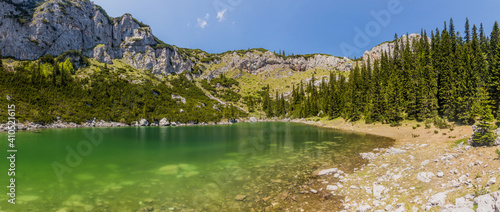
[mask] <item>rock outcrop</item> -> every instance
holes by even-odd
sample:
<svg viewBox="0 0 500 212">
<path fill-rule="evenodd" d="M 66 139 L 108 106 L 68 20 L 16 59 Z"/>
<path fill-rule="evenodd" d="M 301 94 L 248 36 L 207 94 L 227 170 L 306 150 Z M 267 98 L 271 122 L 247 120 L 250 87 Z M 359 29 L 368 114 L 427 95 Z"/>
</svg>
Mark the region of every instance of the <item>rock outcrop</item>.
<svg viewBox="0 0 500 212">
<path fill-rule="evenodd" d="M 304 71 L 318 68 L 328 70 L 349 71 L 354 68 L 355 62 L 347 58 L 343 58 L 327 55 L 319 54 L 304 56 L 296 56 L 282 57 L 276 54 L 266 50 L 251 50 L 242 55 L 235 52 L 222 55 L 221 59 L 213 62 L 215 64 L 225 64 L 218 68 L 211 73 L 208 78 L 214 77 L 233 69 L 238 69 L 251 74 L 258 74 L 274 70 L 291 71 Z"/>
<path fill-rule="evenodd" d="M 373 61 L 378 60 L 381 58 L 385 51 L 388 55 L 392 55 L 395 47 L 395 42 L 391 41 L 390 41 L 382 43 L 376 46 L 370 50 L 365 52 L 363 56 L 363 60 L 366 61 L 369 59 L 373 64 Z M 401 43 L 405 44 L 407 40 L 407 37 L 409 37 L 409 41 L 410 45 L 412 45 L 412 41 L 419 39 L 423 38 L 422 37 L 421 35 L 416 33 L 412 33 L 407 36 L 405 35 L 401 36 L 400 40 L 399 38 L 400 45 Z M 430 38 L 427 38 L 429 42 L 430 42 Z"/>
<path fill-rule="evenodd" d="M 83 52 L 85 56 L 92 57 L 99 61 L 111 64 L 113 59 L 123 59 L 135 68 L 149 70 L 156 74 L 177 73 L 191 69 L 193 65 L 189 59 L 185 60 L 181 57 L 176 48 L 165 46 L 157 48 L 161 42 L 154 37 L 150 28 L 134 19 L 131 14 L 126 14 L 121 17 L 115 18 L 110 18 L 102 8 L 88 0 L 76 0 L 72 1 L 62 0 L 54 0 L 42 2 L 39 7 L 34 7 L 36 0 L 18 0 L 16 1 L 0 1 L 0 46 L 3 56 L 9 56 L 21 60 L 33 60 L 47 54 L 56 56 L 70 50 L 75 50 Z"/>
<path fill-rule="evenodd" d="M 202 77 L 210 79 L 230 70 L 236 69 L 253 74 L 257 74 L 277 70 L 289 75 L 296 71 L 304 71 L 318 68 L 328 70 L 349 71 L 355 67 L 357 62 L 350 59 L 321 54 L 282 57 L 282 56 L 263 49 L 255 49 L 247 51 L 238 51 L 219 54 L 209 54 L 203 51 L 180 49 L 174 46 L 167 45 L 155 37 L 150 27 L 136 20 L 129 14 L 114 18 L 109 17 L 104 9 L 88 0 L 52 0 L 48 1 L 36 0 L 1 0 L 0 5 L 0 47 L 3 55 L 21 60 L 35 60 L 47 54 L 54 56 L 59 55 L 70 50 L 76 50 L 82 52 L 86 56 L 111 65 L 115 59 L 121 59 L 136 69 L 149 70 L 154 74 L 161 75 L 196 70 L 196 75 L 200 76 L 199 71 L 205 69 L 207 65 L 219 65 Z M 378 60 L 384 52 L 392 53 L 394 46 L 394 42 L 386 42 L 364 53 L 363 60 Z M 412 40 L 421 38 L 420 34 L 412 34 L 408 36 Z M 401 42 L 406 42 L 407 36 L 402 36 Z"/>
</svg>

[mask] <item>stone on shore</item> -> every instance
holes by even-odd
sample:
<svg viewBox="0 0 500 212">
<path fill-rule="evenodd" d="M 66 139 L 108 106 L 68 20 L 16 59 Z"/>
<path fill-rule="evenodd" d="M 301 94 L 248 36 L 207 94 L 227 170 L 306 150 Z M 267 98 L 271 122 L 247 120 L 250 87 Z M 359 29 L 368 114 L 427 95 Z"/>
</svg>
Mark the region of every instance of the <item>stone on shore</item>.
<svg viewBox="0 0 500 212">
<path fill-rule="evenodd" d="M 377 157 L 376 156 L 374 153 L 370 152 L 368 153 L 360 153 L 360 154 L 363 160 L 364 159 L 369 160 L 373 160 Z"/>
<path fill-rule="evenodd" d="M 391 147 L 391 148 L 386 150 L 385 154 L 391 155 L 395 155 L 402 154 L 406 153 L 406 150 L 396 149 L 398 148 Z"/>
<path fill-rule="evenodd" d="M 371 210 L 373 208 L 369 205 L 364 205 L 362 206 L 358 206 L 360 207 L 356 208 L 356 212 L 366 212 Z"/>
<path fill-rule="evenodd" d="M 326 175 L 330 175 L 338 172 L 338 169 L 336 168 L 330 168 L 332 169 L 327 169 L 319 171 L 317 175 L 320 176 Z"/>
<path fill-rule="evenodd" d="M 160 120 L 159 125 L 160 126 L 169 126 L 170 124 L 170 122 L 165 118 L 164 118 Z"/>
<path fill-rule="evenodd" d="M 149 126 L 149 122 L 145 119 L 141 119 L 138 124 L 140 125 L 138 126 Z"/>
<path fill-rule="evenodd" d="M 429 183 L 431 180 L 435 175 L 431 172 L 421 172 L 417 174 L 417 180 L 427 183 Z"/>
</svg>

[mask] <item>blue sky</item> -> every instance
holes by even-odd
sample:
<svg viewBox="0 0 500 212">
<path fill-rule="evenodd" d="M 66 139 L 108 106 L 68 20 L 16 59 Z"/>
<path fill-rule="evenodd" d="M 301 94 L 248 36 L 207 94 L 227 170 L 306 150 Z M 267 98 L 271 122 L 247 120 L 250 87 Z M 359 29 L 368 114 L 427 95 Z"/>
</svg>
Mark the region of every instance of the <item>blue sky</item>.
<svg viewBox="0 0 500 212">
<path fill-rule="evenodd" d="M 326 53 L 338 56 L 359 57 L 365 51 L 382 42 L 393 39 L 395 33 L 402 34 L 418 32 L 422 29 L 432 30 L 438 27 L 442 29 L 444 22 L 453 17 L 456 30 L 462 32 L 466 16 L 472 24 L 483 23 L 486 32 L 489 33 L 495 21 L 500 19 L 500 1 L 496 0 L 469 1 L 459 0 L 359 0 L 318 0 L 314 1 L 296 0 L 178 0 L 94 0 L 95 3 L 102 6 L 110 16 L 116 17 L 128 12 L 139 20 L 151 26 L 154 34 L 166 43 L 188 48 L 198 48 L 211 53 L 218 53 L 230 50 L 253 48 L 264 48 L 274 51 L 284 50 L 288 54 Z"/>
</svg>

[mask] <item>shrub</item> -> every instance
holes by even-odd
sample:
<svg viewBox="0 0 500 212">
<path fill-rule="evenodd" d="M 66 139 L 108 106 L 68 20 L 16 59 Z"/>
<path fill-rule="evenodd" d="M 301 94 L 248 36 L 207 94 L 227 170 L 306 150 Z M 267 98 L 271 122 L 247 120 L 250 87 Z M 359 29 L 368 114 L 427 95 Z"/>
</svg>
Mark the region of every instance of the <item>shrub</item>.
<svg viewBox="0 0 500 212">
<path fill-rule="evenodd" d="M 434 133 L 437 134 L 440 132 L 438 130 L 434 130 Z"/>
<path fill-rule="evenodd" d="M 434 121 L 434 126 L 437 128 L 441 129 L 445 129 L 451 127 L 451 125 L 445 120 L 441 118 L 435 118 Z"/>
</svg>

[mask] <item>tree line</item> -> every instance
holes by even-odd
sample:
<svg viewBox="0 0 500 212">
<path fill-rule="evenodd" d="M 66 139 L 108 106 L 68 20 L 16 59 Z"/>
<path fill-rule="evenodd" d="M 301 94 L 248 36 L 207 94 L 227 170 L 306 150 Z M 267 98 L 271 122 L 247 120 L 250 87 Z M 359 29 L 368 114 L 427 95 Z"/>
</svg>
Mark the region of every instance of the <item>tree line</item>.
<svg viewBox="0 0 500 212">
<path fill-rule="evenodd" d="M 283 101 L 285 94 L 277 94 L 273 100 L 268 89 L 262 97 L 262 108 L 268 116 L 287 116 L 299 118 L 317 116 L 327 116 L 332 119 L 339 117 L 352 121 L 363 120 L 367 123 L 380 122 L 397 126 L 404 120 L 444 120 L 467 125 L 476 123 L 483 128 L 493 129 L 492 122 L 500 117 L 500 31 L 496 21 L 489 37 L 484 33 L 483 24 L 470 26 L 467 18 L 463 35 L 456 30 L 452 18 L 447 25 L 446 21 L 442 30 L 437 29 L 429 34 L 422 29 L 420 38 L 410 39 L 399 39 L 397 34 L 392 42 L 394 49 L 384 53 L 374 61 L 367 60 L 358 65 L 347 75 L 343 73 L 331 73 L 328 80 L 322 79 L 318 85 L 313 76 L 309 82 L 294 85 L 287 101 Z M 489 137 L 479 141 L 485 144 L 492 142 L 490 132 Z"/>
<path fill-rule="evenodd" d="M 28 121 L 42 123 L 53 123 L 59 116 L 63 121 L 81 123 L 94 118 L 107 121 L 115 121 L 129 124 L 144 118 L 151 122 L 158 121 L 165 117 L 169 120 L 183 123 L 192 122 L 217 122 L 223 119 L 232 119 L 248 115 L 232 106 L 217 105 L 219 103 L 207 97 L 201 89 L 183 73 L 171 78 L 162 80 L 145 71 L 148 76 L 139 83 L 133 83 L 129 80 L 121 77 L 122 73 L 140 70 L 124 70 L 108 68 L 106 64 L 87 74 L 80 74 L 69 59 L 58 61 L 48 54 L 36 61 L 22 61 L 11 70 L 4 70 L 0 64 L 0 95 L 4 96 L 0 100 L 1 105 L 16 104 L 17 118 L 20 122 Z M 186 103 L 173 99 L 172 94 L 179 95 L 187 99 Z M 0 113 L 0 120 L 6 120 L 7 113 Z M 7 102 L 6 95 L 12 96 L 12 102 Z"/>
</svg>

